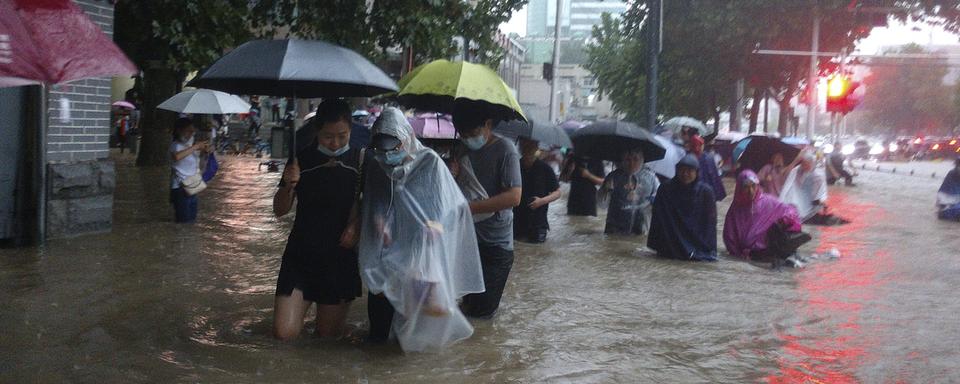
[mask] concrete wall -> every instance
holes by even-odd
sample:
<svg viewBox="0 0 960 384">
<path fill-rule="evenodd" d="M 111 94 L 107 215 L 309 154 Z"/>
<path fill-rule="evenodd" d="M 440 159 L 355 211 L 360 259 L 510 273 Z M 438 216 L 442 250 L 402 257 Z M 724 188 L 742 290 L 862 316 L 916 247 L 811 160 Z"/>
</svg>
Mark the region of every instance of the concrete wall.
<svg viewBox="0 0 960 384">
<path fill-rule="evenodd" d="M 52 87 L 49 94 L 49 121 L 47 133 L 47 238 L 54 238 L 96 232 L 109 231 L 112 225 L 113 197 L 115 182 L 115 173 L 112 161 L 108 159 L 109 154 L 111 87 L 111 78 L 96 78 L 76 81 Z M 113 32 L 113 4 L 106 0 L 74 0 L 92 20 L 111 37 Z"/>
</svg>

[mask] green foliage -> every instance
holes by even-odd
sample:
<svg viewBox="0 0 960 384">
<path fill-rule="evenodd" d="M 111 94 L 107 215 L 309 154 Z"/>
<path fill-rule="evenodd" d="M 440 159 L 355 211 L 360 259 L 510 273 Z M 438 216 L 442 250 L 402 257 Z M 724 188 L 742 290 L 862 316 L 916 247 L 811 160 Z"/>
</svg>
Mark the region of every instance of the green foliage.
<svg viewBox="0 0 960 384">
<path fill-rule="evenodd" d="M 871 67 L 871 75 L 865 79 L 866 92 L 862 107 L 867 111 L 867 118 L 872 124 L 868 126 L 875 132 L 899 132 L 905 134 L 937 134 L 951 131 L 957 113 L 954 101 L 956 88 L 943 84 L 944 77 L 949 73 L 946 58 L 934 58 L 919 63 L 915 60 L 901 59 L 877 59 Z M 925 53 L 922 47 L 915 45 L 906 45 L 893 53 Z"/>
</svg>

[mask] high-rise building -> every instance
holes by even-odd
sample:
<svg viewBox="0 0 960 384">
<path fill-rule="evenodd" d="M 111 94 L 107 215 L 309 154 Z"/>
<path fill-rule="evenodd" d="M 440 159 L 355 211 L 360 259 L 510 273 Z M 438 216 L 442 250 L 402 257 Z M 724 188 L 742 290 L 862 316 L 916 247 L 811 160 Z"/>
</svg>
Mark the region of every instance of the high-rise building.
<svg viewBox="0 0 960 384">
<path fill-rule="evenodd" d="M 593 26 L 599 24 L 603 13 L 609 13 L 614 16 L 618 16 L 628 9 L 627 2 L 620 0 L 562 0 L 561 17 L 561 37 L 586 38 L 590 36 Z M 553 36 L 556 17 L 556 0 L 530 0 L 527 9 L 527 37 Z"/>
</svg>

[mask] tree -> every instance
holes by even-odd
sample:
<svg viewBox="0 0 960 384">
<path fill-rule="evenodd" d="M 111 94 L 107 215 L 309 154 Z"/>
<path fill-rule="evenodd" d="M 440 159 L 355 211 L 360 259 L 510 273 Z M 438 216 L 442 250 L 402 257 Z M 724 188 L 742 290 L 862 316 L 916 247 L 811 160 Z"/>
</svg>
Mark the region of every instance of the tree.
<svg viewBox="0 0 960 384">
<path fill-rule="evenodd" d="M 246 0 L 156 0 L 146 1 L 122 0 L 117 2 L 115 9 L 115 27 L 114 40 L 142 70 L 143 88 L 140 93 L 143 97 L 141 124 L 141 145 L 137 160 L 137 166 L 163 165 L 169 162 L 168 150 L 171 138 L 169 131 L 176 116 L 173 112 L 157 110 L 156 106 L 178 92 L 187 73 L 202 68 L 216 59 L 223 52 L 248 39 L 251 34 L 246 17 Z"/>
<path fill-rule="evenodd" d="M 168 163 L 169 131 L 176 114 L 155 109 L 156 105 L 179 91 L 187 73 L 203 69 L 228 50 L 253 37 L 267 38 L 290 37 L 326 40 L 349 48 L 374 59 L 383 58 L 389 47 L 416 47 L 416 62 L 449 57 L 456 47 L 451 43 L 455 36 L 465 35 L 477 45 L 474 54 L 478 61 L 489 64 L 498 63 L 501 53 L 494 39 L 496 28 L 524 4 L 525 0 L 474 0 L 470 2 L 434 0 L 336 0 L 314 1 L 284 0 L 119 0 L 116 5 L 115 41 L 143 70 L 142 77 L 144 104 L 141 147 L 137 165 L 162 165 Z"/>
<path fill-rule="evenodd" d="M 721 110 L 728 109 L 731 104 L 726 96 L 739 79 L 746 79 L 757 97 L 769 90 L 781 104 L 787 104 L 804 82 L 808 58 L 754 55 L 756 48 L 809 50 L 814 3 L 809 1 L 785 0 L 744 0 L 733 2 L 710 2 L 694 0 L 664 1 L 663 51 L 660 58 L 659 112 L 668 115 L 688 115 L 702 119 L 717 118 Z M 595 45 L 588 50 L 592 58 L 586 66 L 597 75 L 602 91 L 609 93 L 617 109 L 634 120 L 645 115 L 644 94 L 634 85 L 645 83 L 647 61 L 646 44 L 648 1 L 636 1 L 624 15 L 621 21 L 594 28 Z M 847 13 L 848 0 L 822 0 L 817 3 L 823 18 L 821 26 L 821 50 L 836 50 L 851 46 L 863 34 L 856 20 Z M 634 83 L 623 82 L 623 73 L 636 77 Z M 759 108 L 753 108 L 751 120 L 755 126 Z M 780 117 L 781 125 L 790 119 Z M 615 57 L 629 55 L 629 60 Z"/>
<path fill-rule="evenodd" d="M 952 131 L 955 113 L 954 98 L 955 89 L 943 83 L 948 73 L 947 60 L 943 58 L 932 58 L 919 62 L 915 59 L 877 59 L 872 62 L 871 73 L 865 80 L 866 91 L 862 106 L 867 112 L 870 130 L 876 133 L 886 133 L 901 132 L 913 135 L 920 134 L 946 134 Z M 907 45 L 891 53 L 925 53 L 922 47 L 915 45 Z"/>
</svg>

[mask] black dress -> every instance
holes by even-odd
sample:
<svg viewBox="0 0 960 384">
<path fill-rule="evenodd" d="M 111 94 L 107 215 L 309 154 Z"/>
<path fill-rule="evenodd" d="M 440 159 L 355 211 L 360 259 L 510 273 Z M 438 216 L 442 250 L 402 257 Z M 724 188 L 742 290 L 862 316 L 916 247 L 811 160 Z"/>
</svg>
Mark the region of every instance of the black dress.
<svg viewBox="0 0 960 384">
<path fill-rule="evenodd" d="M 597 185 L 582 176 L 574 169 L 570 177 L 570 190 L 568 200 L 568 215 L 581 216 L 597 216 Z M 594 175 L 601 178 L 605 178 L 603 161 L 595 159 L 589 160 L 575 158 L 573 160 L 577 167 L 584 168 Z"/>
<path fill-rule="evenodd" d="M 514 237 L 532 237 L 538 234 L 538 231 L 550 229 L 547 219 L 548 209 L 548 204 L 534 210 L 529 208 L 529 204 L 537 197 L 545 197 L 559 188 L 557 177 L 552 168 L 541 160 L 537 159 L 529 168 L 521 167 L 522 189 L 521 203 L 513 209 L 514 215 Z"/>
<path fill-rule="evenodd" d="M 316 140 L 310 145 L 305 147 L 297 155 L 301 171 L 300 180 L 296 188 L 297 205 L 295 219 L 282 260 L 276 291 L 277 295 L 290 295 L 294 288 L 302 290 L 305 300 L 330 305 L 352 300 L 361 295 L 361 281 L 358 268 L 357 252 L 339 247 L 339 239 L 346 226 L 354 201 L 360 175 L 360 150 L 355 148 L 336 158 L 335 163 L 330 163 L 331 158 L 318 151 Z"/>
</svg>

